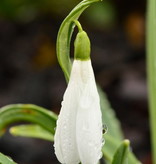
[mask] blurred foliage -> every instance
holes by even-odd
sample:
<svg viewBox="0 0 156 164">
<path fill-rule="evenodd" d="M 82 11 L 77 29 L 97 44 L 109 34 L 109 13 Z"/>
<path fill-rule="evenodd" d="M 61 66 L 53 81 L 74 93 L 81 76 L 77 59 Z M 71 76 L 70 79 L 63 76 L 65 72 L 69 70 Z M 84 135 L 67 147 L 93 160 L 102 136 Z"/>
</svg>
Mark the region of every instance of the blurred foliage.
<svg viewBox="0 0 156 164">
<path fill-rule="evenodd" d="M 57 15 L 63 15 L 70 10 L 73 6 L 79 2 L 79 0 L 66 0 L 62 1 L 52 0 L 48 1 L 50 0 L 1 0 L 0 3 L 0 16 L 4 18 L 18 21 L 23 22 L 27 22 L 31 21 L 37 17 L 43 14 L 52 13 L 50 14 L 54 13 Z"/>
<path fill-rule="evenodd" d="M 118 148 L 115 153 L 113 159 L 112 164 L 128 164 L 128 160 L 127 156 L 129 152 L 129 144 L 130 144 L 129 140 L 126 140 L 122 141 L 122 143 Z"/>
<path fill-rule="evenodd" d="M 4 19 L 9 19 L 14 21 L 26 23 L 32 21 L 37 18 L 41 17 L 48 14 L 48 15 L 52 15 L 57 18 L 66 16 L 67 14 L 80 0 L 29 0 L 1 0 L 0 3 L 0 17 Z M 116 14 L 115 9 L 111 1 L 106 0 L 101 3 L 97 4 L 96 5 L 91 7 L 86 13 L 87 21 L 88 22 L 98 28 L 107 28 L 111 27 L 114 23 L 116 18 Z"/>
<path fill-rule="evenodd" d="M 16 164 L 11 158 L 1 153 L 0 154 L 0 164 Z"/>
<path fill-rule="evenodd" d="M 112 1 L 106 0 L 99 3 L 98 3 L 90 7 L 87 11 L 86 13 L 85 11 L 85 16 L 88 18 L 86 19 L 89 24 L 95 28 L 101 30 L 105 29 L 106 30 L 114 27 L 117 19 L 117 14 L 114 4 L 113 5 Z"/>
</svg>

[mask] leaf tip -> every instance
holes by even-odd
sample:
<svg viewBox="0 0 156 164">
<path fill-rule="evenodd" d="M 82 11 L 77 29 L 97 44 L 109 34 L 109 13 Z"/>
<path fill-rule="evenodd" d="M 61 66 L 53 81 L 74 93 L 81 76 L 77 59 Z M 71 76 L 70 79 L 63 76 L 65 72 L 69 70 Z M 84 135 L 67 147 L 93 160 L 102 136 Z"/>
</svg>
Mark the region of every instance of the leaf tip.
<svg viewBox="0 0 156 164">
<path fill-rule="evenodd" d="M 13 127 L 9 129 L 9 133 L 13 135 L 15 135 L 16 131 L 17 130 Z"/>
<path fill-rule="evenodd" d="M 126 138 L 123 142 L 126 147 L 128 147 L 130 145 L 130 141 L 127 139 Z"/>
</svg>

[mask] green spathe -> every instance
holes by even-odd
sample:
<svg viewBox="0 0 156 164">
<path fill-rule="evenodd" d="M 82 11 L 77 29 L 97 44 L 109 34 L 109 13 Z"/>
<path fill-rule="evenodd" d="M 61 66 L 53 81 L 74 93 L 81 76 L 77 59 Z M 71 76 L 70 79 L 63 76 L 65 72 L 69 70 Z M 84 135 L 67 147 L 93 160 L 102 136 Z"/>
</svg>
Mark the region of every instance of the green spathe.
<svg viewBox="0 0 156 164">
<path fill-rule="evenodd" d="M 74 47 L 75 45 L 74 57 L 75 59 L 83 61 L 85 60 L 89 60 L 90 58 L 90 48 L 91 50 L 90 45 L 90 41 L 88 37 L 86 32 L 85 31 L 82 31 L 78 32 L 78 33 L 75 40 Z"/>
</svg>

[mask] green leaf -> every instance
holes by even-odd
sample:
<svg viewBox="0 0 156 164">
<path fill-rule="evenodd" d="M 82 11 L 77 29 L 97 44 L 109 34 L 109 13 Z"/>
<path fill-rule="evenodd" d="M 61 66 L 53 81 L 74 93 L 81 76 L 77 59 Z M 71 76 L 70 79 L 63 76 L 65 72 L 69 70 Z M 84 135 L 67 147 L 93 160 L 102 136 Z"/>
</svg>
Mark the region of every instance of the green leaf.
<svg viewBox="0 0 156 164">
<path fill-rule="evenodd" d="M 116 151 L 114 156 L 113 159 L 112 164 L 128 164 L 128 158 L 129 146 L 129 142 L 130 144 L 129 140 L 124 140 L 121 145 L 120 145 Z"/>
<path fill-rule="evenodd" d="M 104 135 L 105 143 L 102 149 L 103 154 L 105 159 L 110 162 L 111 162 L 113 158 L 113 153 L 114 155 L 115 151 L 119 145 L 120 145 L 121 141 L 115 140 L 112 136 L 107 133 L 107 134 Z"/>
<path fill-rule="evenodd" d="M 104 135 L 105 141 L 105 143 L 102 150 L 105 158 L 108 162 L 112 161 L 113 155 L 115 152 L 115 151 L 120 144 L 123 139 L 124 139 L 119 120 L 116 118 L 114 110 L 112 109 L 106 96 L 103 91 L 102 91 L 100 87 L 98 87 L 98 91 L 99 93 L 101 106 L 102 114 L 103 124 L 107 126 L 108 130 L 106 134 Z M 140 164 L 140 163 L 136 158 L 132 152 L 131 151 L 128 155 L 128 158 L 129 164 Z"/>
<path fill-rule="evenodd" d="M 28 137 L 37 138 L 50 141 L 54 141 L 54 136 L 51 134 L 53 133 L 51 133 L 40 126 L 38 125 L 30 124 L 32 125 L 22 125 L 11 127 L 10 130 L 9 130 L 12 135 L 17 136 Z"/>
<path fill-rule="evenodd" d="M 2 135 L 5 131 L 7 126 L 11 124 L 12 123 L 23 121 L 31 122 L 39 125 L 45 129 L 53 134 L 54 134 L 54 127 L 56 127 L 56 125 L 57 115 L 52 112 L 51 112 L 46 109 L 35 105 L 29 104 L 14 104 L 12 105 L 8 105 L 4 107 L 0 108 L 0 135 Z"/>
<path fill-rule="evenodd" d="M 108 130 L 108 132 L 107 133 L 112 136 L 115 136 L 114 140 L 122 141 L 124 137 L 123 136 L 122 129 L 121 131 L 121 126 L 119 121 L 116 117 L 114 110 L 112 109 L 108 100 L 106 96 L 100 87 L 98 87 L 98 91 L 100 98 L 100 102 L 102 114 L 103 124 L 107 126 Z"/>
<path fill-rule="evenodd" d="M 0 108 L 0 133 L 3 134 L 8 125 L 15 122 L 24 121 L 35 123 L 35 125 L 27 125 L 17 126 L 12 128 L 11 131 L 12 134 L 21 136 L 39 138 L 44 139 L 49 141 L 53 141 L 53 136 L 55 132 L 54 128 L 56 125 L 57 115 L 52 112 L 47 110 L 47 109 L 34 105 L 28 104 L 15 104 L 13 105 L 9 105 L 2 108 Z M 115 139 L 112 135 L 111 133 L 107 133 L 106 135 L 105 133 L 105 144 L 103 148 L 103 153 L 105 157 L 108 161 L 111 161 L 113 157 L 114 151 L 116 150 L 120 143 L 120 141 Z M 139 163 L 132 153 L 130 153 L 129 162 L 129 164 L 139 164 Z"/>
<path fill-rule="evenodd" d="M 66 79 L 68 82 L 69 78 L 71 69 L 70 50 L 70 42 L 74 27 L 75 27 L 74 22 L 74 20 L 77 20 L 83 11 L 89 6 L 93 3 L 101 0 L 84 0 L 75 7 L 64 20 L 61 25 L 58 33 L 57 42 L 57 55 L 59 63 L 64 73 Z"/>
<path fill-rule="evenodd" d="M 111 135 L 107 133 L 105 134 L 104 135 L 105 143 L 102 149 L 103 154 L 105 159 L 106 159 L 108 164 L 110 164 L 113 159 L 113 156 L 120 145 L 121 143 L 121 141 L 115 139 L 113 135 L 112 137 Z M 133 152 L 130 151 L 128 154 L 128 164 L 141 164 L 140 161 L 137 160 L 133 153 Z"/>
<path fill-rule="evenodd" d="M 154 164 L 156 164 L 156 1 L 154 0 L 148 0 L 147 3 L 147 25 L 146 29 L 147 29 L 146 41 L 147 57 L 147 73 L 148 89 L 148 93 L 149 99 L 148 97 L 149 105 L 149 114 L 150 120 L 149 118 L 150 124 L 151 140 L 152 156 L 152 160 Z"/>
<path fill-rule="evenodd" d="M 9 157 L 1 153 L 0 154 L 0 164 L 18 164 L 16 163 Z"/>
</svg>

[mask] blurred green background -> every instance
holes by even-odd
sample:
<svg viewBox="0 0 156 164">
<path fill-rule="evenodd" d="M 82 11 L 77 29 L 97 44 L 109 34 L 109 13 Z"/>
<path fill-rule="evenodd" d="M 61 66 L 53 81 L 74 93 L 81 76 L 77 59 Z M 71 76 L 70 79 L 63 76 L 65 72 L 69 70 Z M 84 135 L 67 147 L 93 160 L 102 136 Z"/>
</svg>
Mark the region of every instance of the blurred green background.
<svg viewBox="0 0 156 164">
<path fill-rule="evenodd" d="M 120 0 L 105 0 L 88 8 L 82 15 L 80 19 L 82 25 L 84 29 L 88 34 L 91 40 L 92 46 L 92 59 L 96 80 L 107 94 L 112 106 L 115 110 L 118 118 L 121 120 L 121 124 L 126 138 L 130 139 L 133 150 L 141 161 L 146 164 L 150 164 L 151 157 L 150 152 L 148 116 L 147 99 L 146 75 L 145 54 L 145 24 L 146 4 L 145 0 L 128 1 Z M 58 113 L 59 112 L 63 94 L 65 90 L 66 86 L 65 80 L 56 59 L 56 50 L 55 50 L 57 34 L 61 23 L 71 10 L 81 0 L 0 0 L 0 106 L 15 103 L 31 103 L 45 107 Z M 32 139 L 13 137 L 8 133 L 0 139 L 0 152 L 10 156 L 16 161 L 21 164 L 43 164 L 58 163 L 53 152 L 53 144 L 44 141 Z M 72 41 L 71 56 L 73 52 L 73 43 Z"/>
</svg>

